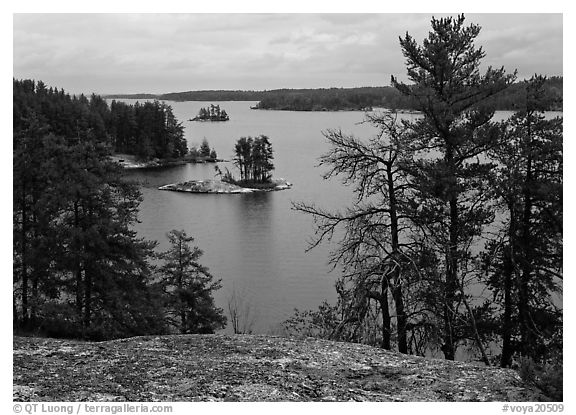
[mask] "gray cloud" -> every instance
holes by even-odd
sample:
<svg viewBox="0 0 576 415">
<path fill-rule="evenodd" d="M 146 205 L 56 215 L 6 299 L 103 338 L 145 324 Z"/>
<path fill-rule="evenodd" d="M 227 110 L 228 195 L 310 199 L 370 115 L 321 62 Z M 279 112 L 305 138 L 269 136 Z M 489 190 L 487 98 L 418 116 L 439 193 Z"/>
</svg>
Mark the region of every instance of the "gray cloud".
<svg viewBox="0 0 576 415">
<path fill-rule="evenodd" d="M 404 60 L 397 39 L 408 31 L 419 42 L 428 34 L 431 15 L 415 14 L 25 14 L 15 14 L 14 19 L 14 50 L 13 65 L 15 77 L 41 79 L 47 83 L 74 92 L 161 92 L 197 89 L 269 89 L 287 87 L 312 87 L 388 85 L 390 74 L 404 76 Z M 485 65 L 504 66 L 510 71 L 517 68 L 520 76 L 541 73 L 549 75 L 562 74 L 562 15 L 498 14 L 467 15 L 467 21 L 480 24 L 483 28 L 477 42 L 487 53 Z"/>
</svg>

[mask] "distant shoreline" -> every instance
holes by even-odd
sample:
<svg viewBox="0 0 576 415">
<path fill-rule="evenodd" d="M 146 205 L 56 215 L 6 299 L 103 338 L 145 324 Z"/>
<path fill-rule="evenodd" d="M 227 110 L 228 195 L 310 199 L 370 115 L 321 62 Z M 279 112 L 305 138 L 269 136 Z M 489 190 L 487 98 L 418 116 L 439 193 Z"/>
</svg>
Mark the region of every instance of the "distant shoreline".
<svg viewBox="0 0 576 415">
<path fill-rule="evenodd" d="M 408 99 L 392 86 L 369 86 L 367 87 L 337 88 L 298 88 L 294 89 L 284 88 L 258 91 L 250 90 L 210 90 L 188 91 L 159 94 L 142 93 L 130 94 L 114 94 L 102 95 L 106 99 L 150 99 L 176 102 L 203 101 L 221 102 L 229 101 L 250 101 L 257 102 L 258 109 L 313 112 L 334 111 L 361 111 L 365 108 L 402 108 L 406 111 L 415 109 L 415 103 Z M 497 95 L 490 98 L 490 102 L 496 110 L 505 111 L 517 111 L 525 107 L 525 97 L 522 93 L 524 87 L 522 81 L 518 81 Z M 551 76 L 546 81 L 546 89 L 552 98 L 546 111 L 563 111 L 563 76 Z"/>
</svg>

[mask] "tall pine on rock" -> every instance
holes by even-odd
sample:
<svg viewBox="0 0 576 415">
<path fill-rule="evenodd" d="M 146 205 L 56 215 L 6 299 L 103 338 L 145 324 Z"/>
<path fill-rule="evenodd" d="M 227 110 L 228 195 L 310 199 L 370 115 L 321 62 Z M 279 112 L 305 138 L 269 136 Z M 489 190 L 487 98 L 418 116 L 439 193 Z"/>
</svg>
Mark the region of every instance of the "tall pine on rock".
<svg viewBox="0 0 576 415">
<path fill-rule="evenodd" d="M 503 123 L 503 140 L 489 155 L 499 163 L 495 173 L 495 188 L 507 220 L 502 230 L 500 239 L 490 244 L 486 252 L 485 261 L 491 272 L 487 283 L 495 292 L 503 308 L 501 336 L 503 345 L 500 366 L 510 366 L 515 353 L 540 361 L 547 360 L 554 353 L 561 352 L 562 324 L 562 311 L 553 300 L 554 295 L 561 292 L 562 277 L 562 191 L 563 179 L 562 118 L 546 119 L 543 111 L 547 104 L 544 87 L 545 78 L 536 76 L 524 83 L 526 90 L 526 107 Z"/>
<path fill-rule="evenodd" d="M 408 33 L 399 41 L 406 60 L 408 78 L 413 84 L 403 84 L 392 78 L 393 86 L 415 102 L 424 117 L 406 123 L 412 132 L 413 149 L 417 159 L 413 169 L 415 192 L 413 208 L 415 221 L 423 229 L 435 248 L 442 274 L 437 286 L 437 301 L 442 304 L 440 312 L 442 324 L 442 351 L 447 359 L 454 360 L 458 343 L 462 338 L 465 327 L 476 325 L 465 287 L 471 255 L 470 247 L 485 225 L 492 221 L 493 213 L 487 204 L 486 177 L 492 166 L 481 161 L 481 156 L 497 142 L 497 130 L 490 121 L 494 111 L 482 107 L 483 100 L 507 87 L 514 79 L 514 75 L 506 75 L 503 69 L 488 68 L 483 76 L 478 69 L 485 54 L 481 48 L 476 49 L 474 41 L 481 29 L 476 25 L 464 26 L 464 15 L 454 18 L 432 19 L 432 30 L 420 46 Z M 481 351 L 482 347 L 477 330 L 473 330 L 475 340 Z M 462 303 L 466 309 L 463 316 L 460 310 Z"/>
</svg>

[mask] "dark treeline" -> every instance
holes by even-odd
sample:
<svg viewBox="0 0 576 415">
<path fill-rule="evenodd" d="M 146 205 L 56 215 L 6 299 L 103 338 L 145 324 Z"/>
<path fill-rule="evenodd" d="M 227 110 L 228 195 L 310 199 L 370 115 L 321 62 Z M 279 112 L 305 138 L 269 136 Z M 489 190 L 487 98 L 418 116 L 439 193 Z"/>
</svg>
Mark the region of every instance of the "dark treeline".
<svg viewBox="0 0 576 415">
<path fill-rule="evenodd" d="M 83 95 L 71 96 L 63 91 L 48 87 L 41 81 L 35 82 L 31 80 L 13 80 L 14 110 L 14 131 L 23 129 L 26 121 L 32 114 L 54 134 L 59 136 L 72 137 L 83 140 L 98 136 L 100 141 L 109 145 L 113 152 L 132 154 L 146 160 L 153 158 L 176 158 L 186 155 L 187 148 L 182 125 L 174 116 L 170 106 L 157 101 L 131 104 L 115 101 L 109 105 L 102 97 L 93 94 L 89 98 Z"/>
<path fill-rule="evenodd" d="M 261 99 L 262 95 L 262 91 L 223 90 L 205 90 L 201 91 L 196 91 L 178 92 L 162 94 L 158 96 L 158 99 L 174 101 L 256 101 Z"/>
<path fill-rule="evenodd" d="M 391 87 L 365 87 L 361 88 L 340 88 L 318 89 L 286 89 L 267 91 L 255 108 L 264 109 L 306 111 L 362 110 L 376 107 L 397 108 L 408 109 L 412 107 L 409 100 L 404 97 Z"/>
<path fill-rule="evenodd" d="M 398 110 L 418 110 L 418 104 L 413 97 L 401 94 L 395 87 L 365 87 L 361 88 L 300 89 L 286 89 L 267 91 L 255 108 L 262 109 L 308 111 L 360 110 L 376 107 Z M 525 81 L 512 84 L 482 104 L 489 105 L 497 110 L 515 110 L 526 107 Z M 553 77 L 545 81 L 543 88 L 548 97 L 546 110 L 562 110 L 562 96 L 563 77 Z"/>
<path fill-rule="evenodd" d="M 554 398 L 562 397 L 562 358 L 563 340 L 562 281 L 563 119 L 547 117 L 544 111 L 550 108 L 550 82 L 538 75 L 520 84 L 523 104 L 508 121 L 494 122 L 495 96 L 511 86 L 517 74 L 491 68 L 481 75 L 479 68 L 485 53 L 473 44 L 481 28 L 475 24 L 464 26 L 464 16 L 432 20 L 432 30 L 421 46 L 408 33 L 399 43 L 407 62 L 409 85 L 392 78 L 393 87 L 414 101 L 422 117 L 401 120 L 395 112 L 366 115 L 379 133 L 365 141 L 336 129 L 324 132 L 331 148 L 319 161 L 327 170 L 326 179 L 338 177 L 355 191 L 354 204 L 336 213 L 305 202 L 295 203 L 295 209 L 313 216 L 317 227 L 312 247 L 326 240 L 339 239 L 330 261 L 343 272 L 336 286 L 338 301 L 336 305 L 322 304 L 318 310 L 298 312 L 284 324 L 288 333 L 367 343 L 409 354 L 441 354 L 454 361 L 462 350 L 488 365 L 520 366 L 522 376 L 543 386 Z"/>
<path fill-rule="evenodd" d="M 150 100 L 159 99 L 160 95 L 156 94 L 144 93 L 138 93 L 134 94 L 115 94 L 101 95 L 106 99 L 133 99 Z"/>
<path fill-rule="evenodd" d="M 261 99 L 263 92 L 259 91 L 224 90 L 202 90 L 200 91 L 193 91 L 177 92 L 162 94 L 111 94 L 104 96 L 107 98 L 130 99 L 155 99 L 173 101 L 257 101 Z"/>
<path fill-rule="evenodd" d="M 360 87 L 355 88 L 303 89 L 284 89 L 261 91 L 226 91 L 222 90 L 210 91 L 191 91 L 154 95 L 153 98 L 162 100 L 183 101 L 259 101 L 256 108 L 266 109 L 306 111 L 317 110 L 359 110 L 374 106 L 390 106 L 396 108 L 409 108 L 410 106 L 404 97 L 391 87 Z M 108 95 L 109 98 L 129 98 L 138 99 L 142 98 L 143 94 Z"/>
<path fill-rule="evenodd" d="M 527 88 L 529 80 L 516 82 L 494 96 L 488 99 L 485 104 L 492 106 L 495 110 L 508 110 L 515 111 L 525 109 L 527 105 Z M 541 87 L 543 95 L 541 99 L 542 104 L 542 109 L 548 111 L 563 111 L 563 77 L 554 76 L 545 79 Z"/>
<path fill-rule="evenodd" d="M 135 99 L 152 98 L 163 100 L 182 101 L 259 101 L 255 108 L 262 109 L 304 111 L 362 110 L 368 108 L 377 107 L 402 110 L 416 110 L 417 104 L 413 99 L 400 93 L 397 89 L 388 86 L 376 87 L 301 89 L 282 89 L 262 91 L 193 91 L 154 95 L 137 94 L 131 95 L 110 95 L 111 98 L 131 98 Z M 524 107 L 526 102 L 525 81 L 521 81 L 512 84 L 507 88 L 489 99 L 489 103 L 497 110 L 515 110 Z M 545 82 L 543 87 L 549 97 L 546 110 L 563 110 L 563 77 L 551 77 Z"/>
<path fill-rule="evenodd" d="M 107 124 L 108 130 L 115 152 L 133 154 L 144 160 L 156 158 L 163 159 L 178 158 L 186 155 L 188 150 L 181 123 L 175 117 L 170 106 L 158 101 L 139 103 L 132 105 L 116 101 L 111 101 Z"/>
<path fill-rule="evenodd" d="M 225 318 L 212 301 L 212 292 L 220 285 L 198 261 L 202 251 L 190 245 L 193 240 L 183 232 L 174 231 L 169 234 L 170 250 L 159 254 L 153 250 L 157 243 L 138 238 L 134 230 L 141 196 L 138 186 L 124 178 L 121 166 L 110 158 L 114 148 L 129 151 L 122 139 L 133 135 L 118 130 L 128 120 L 132 131 L 148 134 L 152 151 L 148 155 L 176 155 L 186 147 L 169 140 L 181 136 L 180 128 L 167 106 L 158 103 L 130 106 L 118 103 L 109 108 L 101 97 L 94 95 L 90 98 L 71 96 L 60 90 L 48 88 L 40 81 L 14 81 L 13 112 L 14 121 L 13 140 L 13 313 L 15 330 L 53 336 L 98 339 L 173 332 L 212 332 L 225 324 Z"/>
</svg>

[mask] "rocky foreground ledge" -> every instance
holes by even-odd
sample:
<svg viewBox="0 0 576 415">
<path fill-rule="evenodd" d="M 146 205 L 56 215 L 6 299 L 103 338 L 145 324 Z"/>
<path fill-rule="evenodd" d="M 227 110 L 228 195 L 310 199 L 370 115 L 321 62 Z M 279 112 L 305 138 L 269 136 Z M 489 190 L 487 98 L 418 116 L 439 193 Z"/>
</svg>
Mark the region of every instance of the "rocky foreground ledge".
<svg viewBox="0 0 576 415">
<path fill-rule="evenodd" d="M 13 337 L 13 398 L 18 401 L 346 401 L 540 401 L 546 399 L 542 394 L 524 384 L 516 373 L 508 369 L 490 368 L 468 364 L 408 356 L 363 345 L 311 339 L 293 339 L 269 336 L 218 335 L 186 335 L 138 337 L 98 343 L 37 338 Z"/>
<path fill-rule="evenodd" d="M 243 187 L 230 183 L 218 180 L 195 180 L 184 182 L 164 185 L 158 188 L 160 190 L 166 190 L 182 192 L 195 193 L 231 194 L 260 192 L 286 190 L 292 187 L 292 184 L 284 179 L 273 179 L 270 186 L 262 188 L 251 188 Z"/>
</svg>

